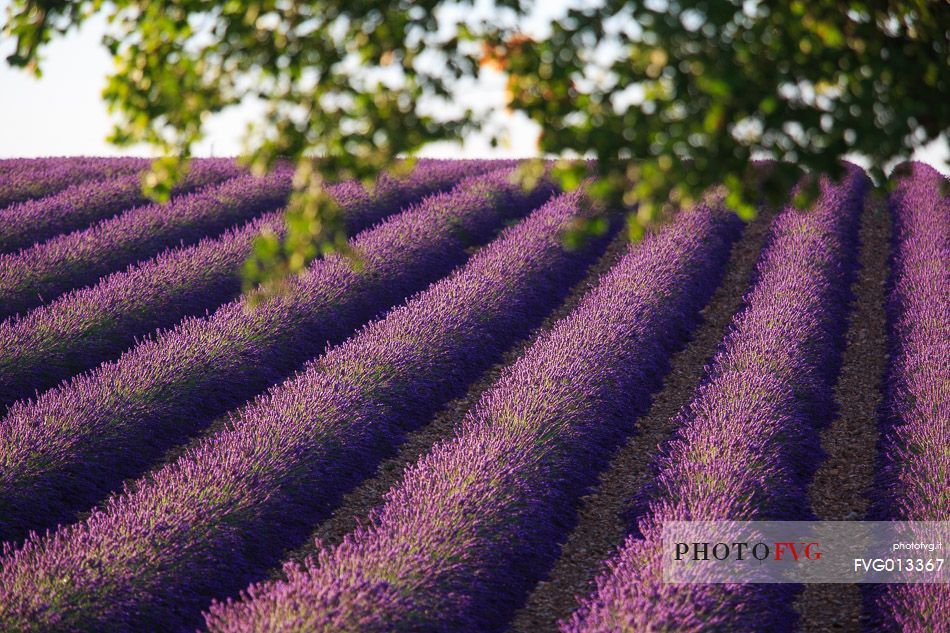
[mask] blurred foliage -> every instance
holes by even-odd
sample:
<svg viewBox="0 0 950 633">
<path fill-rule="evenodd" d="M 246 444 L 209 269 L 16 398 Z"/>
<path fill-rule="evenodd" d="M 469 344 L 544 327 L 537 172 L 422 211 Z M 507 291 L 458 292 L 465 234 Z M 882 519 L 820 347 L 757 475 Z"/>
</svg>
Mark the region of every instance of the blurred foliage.
<svg viewBox="0 0 950 633">
<path fill-rule="evenodd" d="M 121 145 L 147 142 L 172 158 L 159 160 L 145 186 L 157 197 L 167 197 L 209 115 L 253 98 L 266 105 L 266 116 L 248 132 L 246 160 L 259 173 L 284 157 L 296 163 L 296 190 L 287 217 L 287 237 L 263 236 L 245 273 L 250 284 L 301 271 L 314 256 L 346 247 L 339 211 L 322 191 L 326 181 L 356 177 L 366 182 L 431 141 L 458 139 L 471 130 L 488 129 L 486 113 L 477 114 L 457 97 L 459 88 L 487 67 L 507 75 L 507 109 L 524 113 L 542 128 L 538 147 L 545 156 L 562 157 L 553 168 L 565 189 L 576 187 L 594 170 L 592 193 L 611 205 L 634 208 L 629 224 L 633 238 L 672 207 L 688 204 L 717 183 L 725 186 L 727 204 L 748 219 L 762 190 L 773 200 L 799 179 L 800 169 L 840 174 L 840 158 L 851 151 L 870 157 L 874 179 L 882 182 L 884 165 L 949 132 L 950 120 L 950 3 L 918 0 L 757 2 L 672 0 L 576 2 L 539 34 L 527 28 L 536 3 L 525 0 L 489 0 L 491 20 L 476 21 L 486 2 L 278 0 L 12 0 L 4 29 L 17 45 L 8 63 L 38 71 L 41 46 L 100 11 L 111 24 L 104 40 L 116 63 L 103 95 L 118 120 L 110 140 Z M 780 160 L 754 192 L 745 174 L 754 155 Z M 537 162 L 521 171 L 526 181 L 536 178 L 542 167 Z M 815 193 L 807 188 L 795 201 L 806 206 Z M 595 163 L 566 159 L 572 156 L 597 158 Z"/>
</svg>

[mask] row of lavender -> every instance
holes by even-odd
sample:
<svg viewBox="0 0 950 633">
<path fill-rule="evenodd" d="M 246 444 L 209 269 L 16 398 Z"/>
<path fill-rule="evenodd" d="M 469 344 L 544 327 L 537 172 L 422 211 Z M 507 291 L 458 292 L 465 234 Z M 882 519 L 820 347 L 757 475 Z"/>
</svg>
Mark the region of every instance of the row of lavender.
<svg viewBox="0 0 950 633">
<path fill-rule="evenodd" d="M 18 250 L 60 234 L 85 228 L 96 222 L 113 216 L 131 207 L 143 205 L 148 202 L 142 191 L 142 178 L 140 173 L 130 173 L 103 180 L 99 179 L 77 182 L 57 193 L 43 197 L 26 200 L 0 209 L 0 253 Z M 182 183 L 173 190 L 174 195 L 185 193 L 238 175 L 242 172 L 235 161 L 228 159 L 201 159 L 195 161 Z"/>
<path fill-rule="evenodd" d="M 281 211 L 274 211 L 216 238 L 206 238 L 195 245 L 166 251 L 155 258 L 103 278 L 96 285 L 77 290 L 19 317 L 0 323 L 0 408 L 54 385 L 61 380 L 114 358 L 134 343 L 135 338 L 158 328 L 170 327 L 186 316 L 199 314 L 235 297 L 240 290 L 240 268 L 250 253 L 253 238 L 263 230 L 281 232 Z M 465 176 L 477 174 L 495 166 L 491 162 L 431 161 L 420 165 L 406 178 L 383 177 L 371 192 L 353 181 L 330 186 L 329 191 L 342 209 L 346 228 L 353 235 L 424 196 L 451 186 Z"/>
<path fill-rule="evenodd" d="M 205 318 L 188 317 L 174 328 L 142 342 L 118 358 L 40 395 L 35 402 L 17 401 L 0 422 L 0 538 L 19 538 L 28 530 L 57 524 L 102 498 L 126 477 L 137 475 L 165 450 L 216 417 L 276 382 L 322 351 L 327 343 L 340 341 L 359 325 L 425 285 L 445 275 L 468 257 L 468 248 L 489 239 L 503 221 L 522 216 L 549 197 L 553 188 L 545 182 L 529 192 L 509 182 L 510 169 L 465 179 L 449 193 L 433 195 L 386 222 L 357 236 L 353 245 L 361 255 L 363 266 L 358 270 L 340 256 L 316 261 L 305 275 L 293 279 L 286 291 L 249 310 L 245 297 L 226 304 Z"/>
<path fill-rule="evenodd" d="M 884 520 L 943 521 L 950 519 L 950 341 L 950 181 L 925 164 L 911 164 L 892 195 L 890 207 L 894 218 L 894 244 L 889 300 L 887 305 L 890 359 L 885 391 L 883 430 L 879 453 L 883 461 L 877 488 L 876 518 Z M 950 622 L 950 584 L 892 584 L 870 591 L 875 626 L 891 630 L 918 633 L 940 630 Z"/>
<path fill-rule="evenodd" d="M 174 630 L 197 617 L 213 596 L 229 596 L 276 562 L 281 551 L 305 539 L 309 529 L 349 485 L 368 474 L 378 456 L 442 402 L 459 393 L 477 373 L 497 360 L 503 350 L 540 320 L 603 247 L 604 239 L 578 250 L 565 249 L 561 233 L 588 210 L 576 194 L 552 200 L 473 257 L 467 265 L 308 365 L 304 371 L 243 409 L 224 428 L 185 453 L 180 459 L 142 480 L 85 521 L 45 537 L 33 536 L 22 548 L 6 550 L 0 574 L 0 622 L 9 629 L 47 629 Z M 330 302 L 351 301 L 367 292 L 379 297 L 403 275 L 431 277 L 464 258 L 463 234 L 478 239 L 504 218 L 522 213 L 551 193 L 547 185 L 528 195 L 508 184 L 506 171 L 460 185 L 451 195 L 434 197 L 354 241 L 366 259 L 365 291 L 350 267 L 334 257 L 320 262 L 307 284 L 326 288 Z M 321 316 L 332 321 L 341 314 L 333 310 Z"/>
<path fill-rule="evenodd" d="M 149 163 L 148 159 L 130 158 L 116 158 L 64 157 L 43 159 L 13 159 L 0 162 L 0 208 L 22 201 L 54 194 L 81 181 L 136 173 L 146 169 Z"/>
</svg>

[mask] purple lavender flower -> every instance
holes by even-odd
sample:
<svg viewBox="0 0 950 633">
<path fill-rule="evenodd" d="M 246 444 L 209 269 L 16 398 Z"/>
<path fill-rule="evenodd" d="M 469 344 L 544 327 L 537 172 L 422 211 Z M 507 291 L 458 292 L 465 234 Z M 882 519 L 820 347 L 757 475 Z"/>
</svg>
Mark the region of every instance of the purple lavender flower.
<svg viewBox="0 0 950 633">
<path fill-rule="evenodd" d="M 22 201 L 54 194 L 80 181 L 132 174 L 146 169 L 150 163 L 149 159 L 129 158 L 60 157 L 60 158 L 26 159 L 15 159 L 4 161 L 0 167 L 0 208 Z"/>
<path fill-rule="evenodd" d="M 135 338 L 158 328 L 170 327 L 186 316 L 199 314 L 233 298 L 240 290 L 240 268 L 250 252 L 253 238 L 265 228 L 281 233 L 281 211 L 266 215 L 217 238 L 206 238 L 196 245 L 170 250 L 152 259 L 101 279 L 96 285 L 69 293 L 50 304 L 0 324 L 0 407 L 54 385 L 62 379 L 114 358 L 134 343 Z M 405 178 L 382 177 L 372 193 L 354 181 L 329 186 L 329 192 L 342 207 L 346 229 L 352 233 L 364 229 L 424 195 L 449 187 L 467 174 L 476 174 L 491 168 L 492 163 L 426 161 Z"/>
<path fill-rule="evenodd" d="M 374 513 L 369 526 L 359 529 L 334 550 L 325 550 L 301 567 L 287 565 L 288 580 L 252 586 L 240 601 L 214 605 L 206 619 L 212 631 L 358 630 L 363 631 L 417 630 L 465 631 L 497 628 L 546 564 L 556 555 L 557 543 L 570 523 L 572 502 L 582 493 L 611 447 L 630 430 L 631 415 L 643 410 L 667 365 L 668 355 L 682 342 L 717 281 L 740 223 L 734 215 L 706 207 L 680 215 L 672 226 L 634 246 L 583 300 L 579 307 L 540 338 L 479 401 L 453 439 L 434 446 L 387 495 L 385 505 Z"/>
<path fill-rule="evenodd" d="M 547 204 L 479 253 L 465 266 L 308 365 L 301 373 L 241 410 L 226 427 L 172 463 L 109 501 L 105 511 L 95 511 L 87 521 L 29 541 L 21 550 L 7 550 L 0 574 L 0 622 L 12 628 L 101 628 L 128 630 L 181 628 L 183 612 L 197 618 L 208 596 L 235 592 L 287 546 L 306 538 L 307 528 L 355 480 L 370 473 L 377 455 L 438 405 L 454 395 L 554 305 L 605 241 L 572 251 L 564 247 L 560 233 L 585 211 L 574 193 Z M 485 212 L 486 195 L 505 209 L 540 199 L 507 185 L 504 172 L 472 182 L 448 196 L 437 196 L 358 242 L 374 276 L 383 267 L 406 268 L 385 246 L 409 247 L 400 236 L 410 233 L 433 240 L 448 227 L 481 232 L 505 211 Z M 341 279 L 352 272 L 333 257 L 321 269 Z M 481 213 L 462 211 L 473 204 L 483 206 Z"/>
<path fill-rule="evenodd" d="M 615 630 L 712 631 L 752 631 L 785 630 L 795 615 L 779 606 L 792 600 L 769 600 L 789 588 L 779 585 L 675 585 L 662 582 L 661 533 L 663 522 L 677 520 L 779 520 L 807 516 L 804 488 L 810 454 L 817 452 L 814 428 L 831 411 L 832 389 L 847 301 L 850 272 L 854 266 L 857 222 L 868 180 L 861 170 L 849 165 L 844 181 L 836 185 L 825 180 L 816 207 L 805 213 L 788 208 L 774 221 L 770 240 L 758 264 L 755 281 L 692 402 L 679 414 L 677 437 L 660 456 L 656 480 L 648 491 L 649 507 L 637 530 L 609 562 L 594 591 L 562 629 L 572 633 Z"/>
<path fill-rule="evenodd" d="M 276 208 L 285 202 L 290 192 L 291 174 L 284 168 L 264 178 L 242 176 L 173 199 L 167 204 L 150 204 L 129 210 L 117 217 L 101 221 L 88 229 L 60 236 L 15 253 L 0 255 L 0 317 L 6 317 L 44 303 L 71 289 L 95 282 L 101 276 L 138 260 L 150 257 L 167 248 L 197 241 L 206 235 L 220 232 L 237 223 L 246 221 Z"/>
<path fill-rule="evenodd" d="M 930 167 L 920 163 L 912 163 L 896 169 L 897 185 L 889 200 L 894 222 L 894 252 L 887 310 L 890 353 L 885 390 L 883 430 L 880 453 L 883 463 L 877 486 L 878 513 L 883 520 L 920 521 L 946 521 L 950 516 L 950 339 L 950 201 L 947 179 Z M 946 584 L 892 584 L 875 587 L 872 614 L 881 629 L 918 633 L 942 630 L 950 623 L 950 587 Z"/>
<path fill-rule="evenodd" d="M 109 218 L 127 209 L 148 203 L 147 198 L 142 194 L 141 174 L 133 173 L 121 175 L 105 180 L 92 180 L 78 182 L 55 194 L 41 198 L 28 200 L 0 209 L 0 253 L 18 250 L 60 234 L 85 228 L 97 221 Z M 185 180 L 172 192 L 177 195 L 239 175 L 241 171 L 234 161 L 221 159 L 195 160 Z"/>
<path fill-rule="evenodd" d="M 43 394 L 34 402 L 17 402 L 0 422 L 0 534 L 6 539 L 22 536 L 26 529 L 54 525 L 113 490 L 122 478 L 140 473 L 163 449 L 181 441 L 201 425 L 271 385 L 323 350 L 328 341 L 340 341 L 356 327 L 468 259 L 467 247 L 487 241 L 504 220 L 523 215 L 550 196 L 552 189 L 546 182 L 528 193 L 509 182 L 510 169 L 464 180 L 449 193 L 433 195 L 395 217 L 355 238 L 353 245 L 363 257 L 363 268 L 356 271 L 349 261 L 338 256 L 316 261 L 305 275 L 293 279 L 287 291 L 250 311 L 244 299 L 228 303 L 206 318 L 187 318 L 173 329 L 141 343 L 120 357 Z"/>
</svg>

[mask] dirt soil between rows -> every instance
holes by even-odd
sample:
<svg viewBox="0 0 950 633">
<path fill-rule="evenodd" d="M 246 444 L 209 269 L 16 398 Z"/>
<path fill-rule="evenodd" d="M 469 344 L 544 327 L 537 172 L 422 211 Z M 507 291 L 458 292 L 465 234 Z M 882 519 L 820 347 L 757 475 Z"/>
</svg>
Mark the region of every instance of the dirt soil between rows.
<svg viewBox="0 0 950 633">
<path fill-rule="evenodd" d="M 887 206 L 880 197 L 874 196 L 867 200 L 860 230 L 859 269 L 852 287 L 853 297 L 839 377 L 835 389 L 838 414 L 821 434 L 821 446 L 828 455 L 817 470 L 808 490 L 809 500 L 818 520 L 861 520 L 865 518 L 869 505 L 868 493 L 873 484 L 876 447 L 879 435 L 877 420 L 886 361 L 885 318 L 884 308 L 890 244 L 890 218 Z M 805 586 L 796 607 L 801 616 L 801 630 L 808 633 L 839 632 L 857 632 L 867 628 L 862 619 L 862 598 L 858 585 L 832 584 L 811 584 Z"/>
</svg>

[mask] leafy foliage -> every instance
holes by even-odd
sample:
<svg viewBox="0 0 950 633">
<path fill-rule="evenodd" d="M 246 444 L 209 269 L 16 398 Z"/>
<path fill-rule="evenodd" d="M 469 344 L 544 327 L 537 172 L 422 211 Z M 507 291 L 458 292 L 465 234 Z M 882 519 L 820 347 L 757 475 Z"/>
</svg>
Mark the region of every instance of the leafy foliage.
<svg viewBox="0 0 950 633">
<path fill-rule="evenodd" d="M 13 0 L 5 29 L 18 43 L 8 62 L 37 70 L 40 47 L 95 12 L 107 12 L 112 27 L 104 42 L 117 64 L 103 95 L 119 119 L 111 139 L 118 144 L 151 143 L 172 157 L 157 161 L 149 186 L 155 195 L 166 196 L 209 115 L 252 98 L 267 104 L 267 115 L 248 134 L 247 159 L 260 172 L 284 156 L 297 164 L 296 189 L 283 242 L 271 236 L 259 244 L 251 282 L 297 272 L 322 251 L 346 250 L 340 212 L 322 191 L 328 180 L 354 177 L 367 181 L 431 141 L 457 139 L 468 130 L 487 128 L 485 115 L 477 115 L 455 97 L 486 65 L 507 74 L 507 106 L 541 125 L 539 148 L 547 156 L 592 156 L 598 178 L 591 190 L 613 204 L 637 205 L 632 235 L 662 215 L 664 206 L 681 206 L 720 182 L 728 189 L 727 203 L 744 217 L 754 215 L 754 193 L 744 173 L 751 158 L 760 154 L 783 161 L 766 178 L 766 193 L 786 192 L 801 168 L 841 175 L 840 157 L 849 151 L 868 155 L 878 180 L 885 164 L 948 132 L 950 115 L 950 4 L 920 0 L 799 0 L 778 4 L 747 0 L 611 0 L 575 5 L 536 34 L 526 28 L 540 0 L 494 0 L 491 21 L 475 22 L 470 0 L 381 1 L 200 0 Z M 554 170 L 568 190 L 582 181 L 591 165 L 561 158 Z M 806 190 L 798 202 L 808 205 L 816 192 Z M 524 173 L 537 176 L 539 164 Z"/>
</svg>

